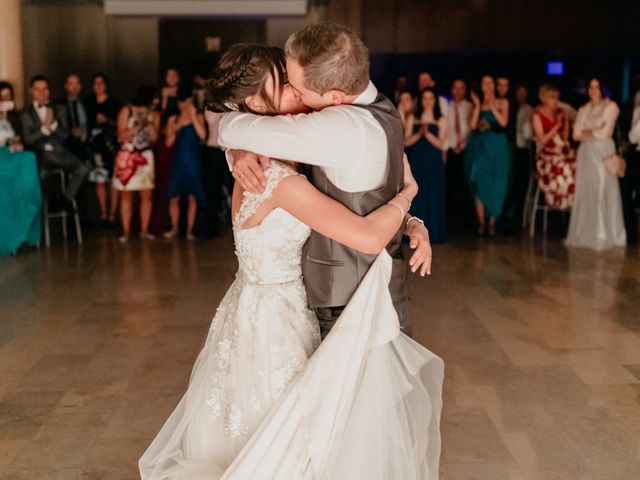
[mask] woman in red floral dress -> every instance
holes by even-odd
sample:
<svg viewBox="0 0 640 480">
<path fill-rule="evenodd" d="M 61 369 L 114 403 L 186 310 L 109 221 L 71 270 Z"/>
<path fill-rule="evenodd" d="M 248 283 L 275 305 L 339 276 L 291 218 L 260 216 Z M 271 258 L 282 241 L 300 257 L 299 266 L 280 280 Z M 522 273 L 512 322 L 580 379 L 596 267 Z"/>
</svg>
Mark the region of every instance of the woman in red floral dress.
<svg viewBox="0 0 640 480">
<path fill-rule="evenodd" d="M 542 103 L 535 111 L 532 118 L 532 123 L 535 134 L 537 145 L 536 167 L 539 186 L 545 197 L 546 202 L 549 207 L 559 210 L 566 210 L 571 208 L 575 189 L 575 151 L 571 146 L 568 139 L 569 131 L 569 122 L 564 113 L 559 107 L 559 90 L 553 85 L 542 85 L 539 90 L 539 97 Z"/>
</svg>

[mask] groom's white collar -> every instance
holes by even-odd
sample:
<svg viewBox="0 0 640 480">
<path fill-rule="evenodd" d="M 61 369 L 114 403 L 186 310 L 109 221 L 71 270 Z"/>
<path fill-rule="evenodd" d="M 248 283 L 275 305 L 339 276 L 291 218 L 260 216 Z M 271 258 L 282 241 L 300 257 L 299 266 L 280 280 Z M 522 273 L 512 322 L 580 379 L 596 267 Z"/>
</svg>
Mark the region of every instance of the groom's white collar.
<svg viewBox="0 0 640 480">
<path fill-rule="evenodd" d="M 351 103 L 362 105 L 369 105 L 373 103 L 376 99 L 378 95 L 378 91 L 374 84 L 370 80 L 367 88 Z"/>
</svg>

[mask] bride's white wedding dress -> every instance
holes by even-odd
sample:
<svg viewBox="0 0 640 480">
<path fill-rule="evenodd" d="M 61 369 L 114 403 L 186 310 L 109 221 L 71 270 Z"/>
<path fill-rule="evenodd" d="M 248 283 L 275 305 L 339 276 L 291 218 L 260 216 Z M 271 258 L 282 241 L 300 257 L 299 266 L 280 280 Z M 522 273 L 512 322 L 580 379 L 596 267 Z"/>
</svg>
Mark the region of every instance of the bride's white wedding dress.
<svg viewBox="0 0 640 480">
<path fill-rule="evenodd" d="M 306 297 L 301 274 L 301 251 L 310 229 L 282 209 L 275 209 L 256 228 L 241 228 L 284 177 L 297 173 L 279 162 L 271 162 L 266 191 L 261 195 L 246 194 L 233 226 L 239 265 L 237 277 L 222 301 L 215 316 L 204 347 L 196 361 L 186 393 L 139 462 L 142 480 L 361 480 L 437 480 L 440 449 L 439 421 L 442 404 L 443 361 L 400 332 L 397 318 L 387 286 L 391 272 L 391 259 L 385 251 L 379 255 L 338 321 L 319 348 L 320 337 L 315 315 L 306 308 Z"/>
</svg>

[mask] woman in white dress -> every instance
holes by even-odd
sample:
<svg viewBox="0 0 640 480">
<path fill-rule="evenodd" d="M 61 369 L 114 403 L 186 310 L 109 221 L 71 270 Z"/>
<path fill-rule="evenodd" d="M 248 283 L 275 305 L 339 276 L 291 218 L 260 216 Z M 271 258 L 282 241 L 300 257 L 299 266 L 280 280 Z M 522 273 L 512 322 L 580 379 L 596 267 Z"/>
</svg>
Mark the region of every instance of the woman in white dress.
<svg viewBox="0 0 640 480">
<path fill-rule="evenodd" d="M 185 395 L 140 460 L 140 472 L 143 480 L 255 479 L 274 480 L 322 479 L 437 479 L 440 447 L 439 425 L 443 374 L 442 360 L 401 333 L 388 289 L 392 260 L 383 247 L 398 230 L 417 188 L 409 169 L 405 167 L 405 188 L 393 199 L 365 217 L 357 216 L 339 203 L 320 193 L 289 163 L 274 161 L 266 173 L 268 182 L 264 194 L 243 192 L 237 181 L 233 197 L 233 228 L 239 265 L 237 276 L 217 310 L 204 347 L 197 359 Z M 301 251 L 312 229 L 366 253 L 381 253 L 322 346 L 316 316 L 308 308 L 301 276 Z M 245 44 L 231 48 L 221 59 L 219 77 L 229 79 L 219 85 L 217 103 L 231 109 L 277 113 L 302 111 L 303 106 L 286 85 L 282 50 Z"/>
<path fill-rule="evenodd" d="M 590 101 L 579 109 L 574 126 L 573 135 L 574 140 L 580 142 L 577 154 L 576 176 L 575 180 L 576 186 L 568 234 L 565 243 L 568 247 L 582 247 L 597 250 L 626 246 L 626 239 L 619 182 L 616 175 L 608 171 L 605 165 L 605 159 L 612 157 L 617 153 L 612 138 L 619 109 L 616 103 L 604 96 L 601 82 L 595 78 L 590 81 L 588 90 Z"/>
</svg>

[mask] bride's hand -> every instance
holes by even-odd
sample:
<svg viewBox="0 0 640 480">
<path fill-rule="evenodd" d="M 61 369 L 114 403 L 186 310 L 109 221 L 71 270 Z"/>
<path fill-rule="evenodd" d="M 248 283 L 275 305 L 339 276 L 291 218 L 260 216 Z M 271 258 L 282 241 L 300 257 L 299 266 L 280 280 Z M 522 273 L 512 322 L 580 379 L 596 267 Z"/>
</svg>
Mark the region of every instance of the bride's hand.
<svg viewBox="0 0 640 480">
<path fill-rule="evenodd" d="M 402 191 L 402 195 L 407 198 L 410 202 L 414 199 L 418 192 L 418 185 L 412 173 L 406 154 L 403 155 L 404 177 L 404 186 Z"/>
</svg>

